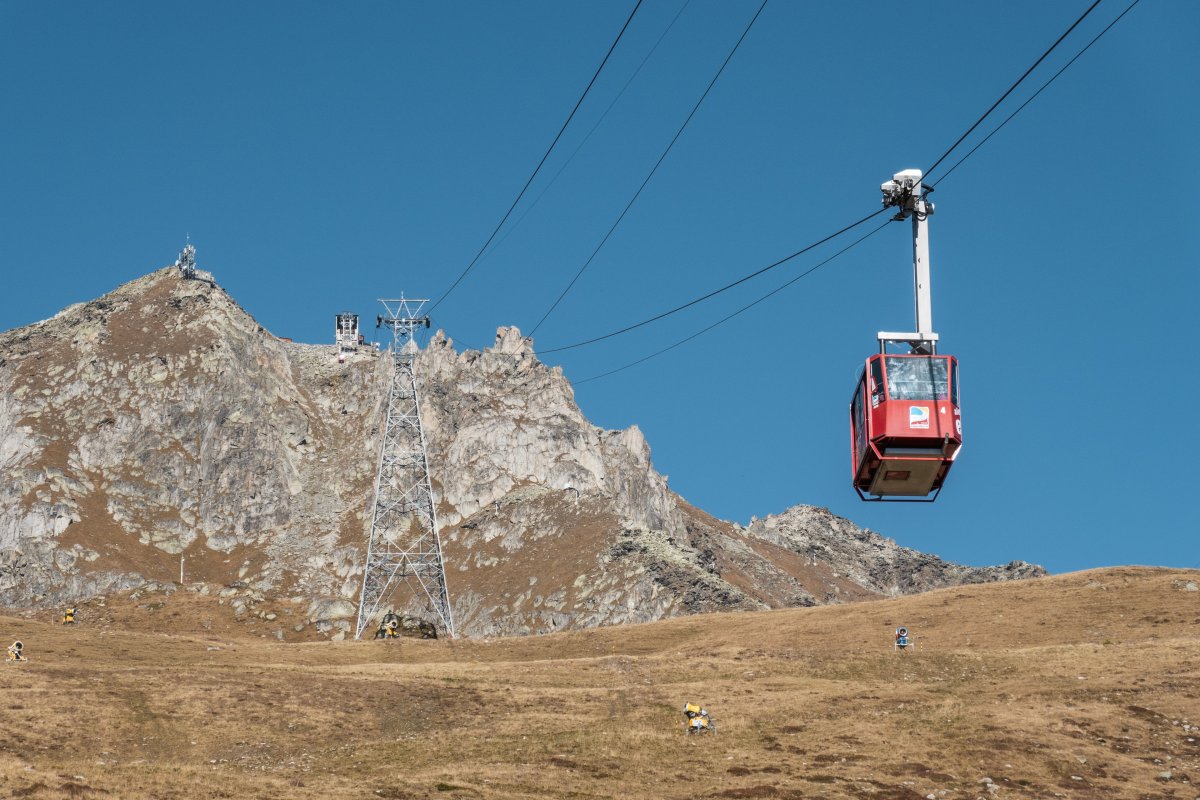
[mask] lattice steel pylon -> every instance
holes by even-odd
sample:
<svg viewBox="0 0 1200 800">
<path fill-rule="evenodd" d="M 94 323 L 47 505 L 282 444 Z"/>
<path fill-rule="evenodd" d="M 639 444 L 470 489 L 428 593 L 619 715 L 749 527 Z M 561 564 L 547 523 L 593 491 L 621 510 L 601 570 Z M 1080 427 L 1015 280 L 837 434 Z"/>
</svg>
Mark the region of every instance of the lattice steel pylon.
<svg viewBox="0 0 1200 800">
<path fill-rule="evenodd" d="M 418 350 L 413 336 L 419 327 L 429 328 L 429 316 L 419 316 L 426 299 L 380 299 L 387 312 L 377 317 L 377 325 L 391 329 L 393 337 L 389 352 L 394 364 L 377 471 L 374 506 L 355 634 L 356 640 L 383 610 L 383 605 L 401 582 L 411 586 L 416 597 L 423 595 L 445 634 L 456 636 L 446 580 L 420 413 L 414 360 Z"/>
</svg>

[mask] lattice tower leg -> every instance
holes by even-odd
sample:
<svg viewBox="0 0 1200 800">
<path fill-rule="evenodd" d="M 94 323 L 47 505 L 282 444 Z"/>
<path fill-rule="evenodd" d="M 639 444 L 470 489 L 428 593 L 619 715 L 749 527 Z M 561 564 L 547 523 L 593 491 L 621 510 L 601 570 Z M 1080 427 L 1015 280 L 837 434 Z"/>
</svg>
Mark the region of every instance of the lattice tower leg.
<svg viewBox="0 0 1200 800">
<path fill-rule="evenodd" d="M 418 392 L 414 368 L 415 346 L 411 342 L 393 353 L 394 366 L 377 471 L 375 499 L 355 635 L 356 640 L 386 610 L 384 604 L 402 581 L 419 597 L 423 595 L 442 630 L 451 637 L 456 636 L 446 580 L 428 465 L 427 450 L 420 417 Z"/>
</svg>

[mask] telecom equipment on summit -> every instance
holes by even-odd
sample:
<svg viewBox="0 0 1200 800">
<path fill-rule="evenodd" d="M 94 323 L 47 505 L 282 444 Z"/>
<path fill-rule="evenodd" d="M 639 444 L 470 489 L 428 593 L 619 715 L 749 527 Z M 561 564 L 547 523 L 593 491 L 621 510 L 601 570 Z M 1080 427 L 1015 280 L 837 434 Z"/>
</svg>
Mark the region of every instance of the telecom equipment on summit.
<svg viewBox="0 0 1200 800">
<path fill-rule="evenodd" d="M 196 280 L 206 282 L 215 288 L 215 281 L 213 275 L 210 271 L 198 269 L 196 265 L 196 247 L 191 245 L 189 236 L 184 248 L 179 254 L 174 265 L 179 271 L 181 277 L 185 280 Z"/>
<path fill-rule="evenodd" d="M 185 248 L 180 252 L 175 265 L 180 271 L 182 277 L 186 280 L 192 280 L 196 278 L 196 263 L 195 259 L 196 249 L 189 241 L 185 244 Z"/>
<path fill-rule="evenodd" d="M 923 187 L 921 170 L 903 170 L 881 186 L 884 206 L 898 208 L 894 220 L 912 219 L 916 333 L 878 332 L 879 353 L 867 359 L 850 404 L 853 486 L 863 500 L 935 500 L 960 449 L 962 441 L 957 358 L 937 353 L 938 335 L 932 331 L 930 289 L 928 220 L 935 208 L 927 199 L 928 190 Z M 907 346 L 908 352 L 890 353 L 887 346 Z"/>
</svg>

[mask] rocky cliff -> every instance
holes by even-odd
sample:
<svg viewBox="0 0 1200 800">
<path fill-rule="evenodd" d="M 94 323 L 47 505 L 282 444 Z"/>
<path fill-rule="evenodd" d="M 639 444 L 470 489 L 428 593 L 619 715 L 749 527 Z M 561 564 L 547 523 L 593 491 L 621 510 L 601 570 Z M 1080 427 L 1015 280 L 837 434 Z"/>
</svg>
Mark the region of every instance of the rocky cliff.
<svg viewBox="0 0 1200 800">
<path fill-rule="evenodd" d="M 185 280 L 169 267 L 123 286 L 100 299 L 65 309 L 53 318 L 0 336 L 0 605 L 49 607 L 154 584 L 187 589 L 220 593 L 238 617 L 267 616 L 265 607 L 284 599 L 300 609 L 297 624 L 275 631 L 280 638 L 345 634 L 356 608 L 390 360 L 365 347 L 340 364 L 333 347 L 277 340 L 211 281 Z M 460 352 L 439 332 L 419 354 L 416 365 L 451 597 L 460 630 L 469 635 L 515 634 L 647 620 L 704 611 L 816 604 L 919 591 L 944 585 L 1032 576 L 1043 571 L 1021 562 L 994 568 L 965 568 L 907 549 L 821 509 L 801 506 L 743 527 L 713 518 L 678 498 L 651 465 L 649 447 L 636 427 L 621 431 L 601 430 L 584 419 L 560 370 L 540 364 L 519 332 L 508 327 L 488 350 Z"/>
</svg>

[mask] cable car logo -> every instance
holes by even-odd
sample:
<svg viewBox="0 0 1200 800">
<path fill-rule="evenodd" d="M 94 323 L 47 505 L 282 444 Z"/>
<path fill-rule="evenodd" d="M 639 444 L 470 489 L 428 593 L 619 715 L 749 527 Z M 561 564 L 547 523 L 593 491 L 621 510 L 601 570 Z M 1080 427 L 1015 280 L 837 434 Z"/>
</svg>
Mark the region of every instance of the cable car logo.
<svg viewBox="0 0 1200 800">
<path fill-rule="evenodd" d="M 919 406 L 912 406 L 909 410 L 909 429 L 929 429 L 930 411 L 927 407 Z"/>
</svg>

